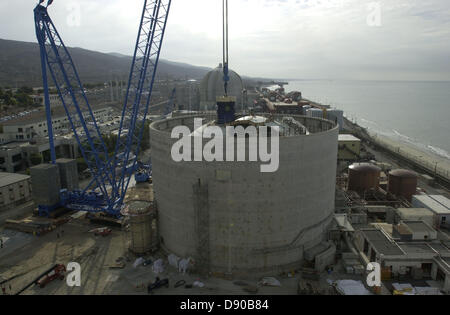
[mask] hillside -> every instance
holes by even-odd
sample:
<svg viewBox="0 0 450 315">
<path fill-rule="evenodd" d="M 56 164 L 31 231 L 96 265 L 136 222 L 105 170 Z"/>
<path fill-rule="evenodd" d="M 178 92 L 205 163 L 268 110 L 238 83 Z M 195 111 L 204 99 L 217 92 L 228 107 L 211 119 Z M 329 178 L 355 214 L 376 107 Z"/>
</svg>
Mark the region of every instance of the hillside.
<svg viewBox="0 0 450 315">
<path fill-rule="evenodd" d="M 6 40 L 0 39 L 0 86 L 20 87 L 21 86 L 42 86 L 40 58 L 38 44 L 34 43 Z M 106 54 L 79 48 L 69 48 L 69 51 L 75 63 L 83 83 L 96 83 L 109 81 L 112 75 L 116 76 L 127 77 L 130 70 L 131 57 L 115 53 Z M 158 67 L 158 76 L 163 78 L 167 76 L 178 78 L 187 78 L 200 79 L 211 69 L 204 67 L 199 67 L 181 63 L 161 60 Z"/>
</svg>

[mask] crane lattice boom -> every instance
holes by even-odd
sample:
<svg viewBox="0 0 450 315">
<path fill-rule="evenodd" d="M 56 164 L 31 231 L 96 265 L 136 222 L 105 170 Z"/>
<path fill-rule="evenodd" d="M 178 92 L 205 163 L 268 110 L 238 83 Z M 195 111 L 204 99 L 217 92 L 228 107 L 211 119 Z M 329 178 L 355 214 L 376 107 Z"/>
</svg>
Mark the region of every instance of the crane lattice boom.
<svg viewBox="0 0 450 315">
<path fill-rule="evenodd" d="M 36 34 L 40 47 L 42 69 L 49 137 L 52 161 L 55 163 L 56 156 L 55 152 L 52 126 L 47 69 L 55 85 L 82 155 L 86 162 L 93 177 L 92 181 L 84 191 L 72 192 L 65 192 L 62 199 L 65 206 L 74 210 L 102 211 L 118 216 L 120 212 L 131 177 L 136 165 L 155 79 L 157 67 L 170 8 L 171 0 L 145 0 L 134 56 L 132 63 L 116 148 L 114 156 L 109 156 L 108 151 L 72 59 L 48 13 L 47 8 L 54 0 L 49 0 L 46 7 L 41 4 L 45 1 L 41 0 L 34 10 Z"/>
</svg>

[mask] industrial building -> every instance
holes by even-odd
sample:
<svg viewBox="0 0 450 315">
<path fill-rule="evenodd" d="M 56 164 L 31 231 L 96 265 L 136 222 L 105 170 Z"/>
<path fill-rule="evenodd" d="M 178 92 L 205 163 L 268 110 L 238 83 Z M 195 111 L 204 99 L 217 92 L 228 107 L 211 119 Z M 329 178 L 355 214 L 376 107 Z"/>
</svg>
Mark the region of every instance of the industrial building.
<svg viewBox="0 0 450 315">
<path fill-rule="evenodd" d="M 428 209 L 424 208 L 397 208 L 399 209 L 395 209 L 395 213 L 398 219 L 394 220 L 395 223 L 399 223 L 401 221 L 422 221 L 429 225 L 430 226 L 434 226 L 434 216 L 433 212 Z"/>
<path fill-rule="evenodd" d="M 339 142 L 338 159 L 342 161 L 356 161 L 359 159 L 361 152 L 361 140 L 356 137 L 352 135 L 346 134 L 340 134 L 338 140 Z"/>
<path fill-rule="evenodd" d="M 150 126 L 153 170 L 153 182 L 159 214 L 159 230 L 162 246 L 179 257 L 194 257 L 197 267 L 207 272 L 238 275 L 252 274 L 256 272 L 271 274 L 297 266 L 304 258 L 306 252 L 326 241 L 327 229 L 333 218 L 334 209 L 338 128 L 331 121 L 301 116 L 292 116 L 294 123 L 305 127 L 307 132 L 288 133 L 280 138 L 279 170 L 274 173 L 260 173 L 260 162 L 174 162 L 171 156 L 171 149 L 176 140 L 171 138 L 172 129 L 177 126 L 185 126 L 193 129 L 195 116 L 164 120 L 154 123 Z M 241 122 L 245 124 L 255 120 L 263 125 L 272 123 L 266 117 L 246 117 Z M 214 123 L 216 116 L 202 116 L 206 125 Z M 282 121 L 284 116 L 274 115 L 275 122 Z M 249 154 L 247 138 L 246 157 Z M 194 138 L 200 134 L 194 133 Z"/>
<path fill-rule="evenodd" d="M 420 280 L 426 278 L 430 278 L 441 283 L 442 291 L 450 294 L 450 256 L 449 243 L 443 244 L 437 239 L 437 235 L 435 230 L 425 223 L 421 221 L 407 221 L 398 226 L 387 225 L 390 229 L 385 227 L 371 228 L 366 228 L 356 231 L 355 236 L 355 243 L 360 254 L 366 262 L 378 262 L 382 267 L 385 280 L 393 278 L 404 279 L 413 279 Z"/>
<path fill-rule="evenodd" d="M 19 142 L 15 141 L 6 144 L 0 145 L 0 171 L 13 173 L 22 171 L 32 166 L 31 157 L 34 155 L 39 155 L 45 158 L 45 153 L 48 153 L 51 148 L 47 139 L 38 138 L 30 142 Z M 57 154 L 62 157 L 74 159 L 78 157 L 78 144 L 74 137 L 68 136 L 59 136 L 54 138 L 54 143 Z"/>
<path fill-rule="evenodd" d="M 436 228 L 445 227 L 450 227 L 450 200 L 442 195 L 413 195 L 412 198 L 412 205 L 415 207 L 421 207 L 429 209 L 434 215 L 434 224 Z"/>
<path fill-rule="evenodd" d="M 0 172 L 0 212 L 13 208 L 30 200 L 31 200 L 32 191 L 31 187 L 30 176 L 18 174 L 6 173 Z"/>
<path fill-rule="evenodd" d="M 3 129 L 2 135 L 0 137 L 3 142 L 1 143 L 6 143 L 14 141 L 23 142 L 30 141 L 36 137 L 40 137 L 44 138 L 48 136 L 47 120 L 45 111 L 38 111 L 25 116 L 10 120 L 2 123 Z M 53 130 L 55 135 L 67 134 L 71 128 L 67 117 L 64 108 L 62 106 L 51 109 L 53 113 L 52 118 L 52 122 Z M 109 120 L 112 113 L 112 108 L 107 106 L 98 106 L 93 108 L 93 113 L 96 118 L 96 120 L 100 122 Z"/>
</svg>

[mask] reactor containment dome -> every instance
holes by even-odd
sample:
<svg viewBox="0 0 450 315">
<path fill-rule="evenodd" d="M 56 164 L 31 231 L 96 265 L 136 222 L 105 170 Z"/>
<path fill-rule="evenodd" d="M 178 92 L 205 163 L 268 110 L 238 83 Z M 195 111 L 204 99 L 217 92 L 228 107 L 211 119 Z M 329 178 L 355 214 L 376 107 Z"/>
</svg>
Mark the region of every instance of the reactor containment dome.
<svg viewBox="0 0 450 315">
<path fill-rule="evenodd" d="M 216 106 L 216 98 L 224 95 L 223 67 L 221 63 L 219 66 L 206 74 L 202 80 L 200 86 L 200 110 L 214 110 Z M 243 92 L 244 88 L 242 79 L 236 72 L 230 69 L 229 74 L 230 80 L 228 84 L 228 95 L 236 97 L 236 104 L 237 108 L 241 108 L 242 103 L 243 99 Z"/>
</svg>

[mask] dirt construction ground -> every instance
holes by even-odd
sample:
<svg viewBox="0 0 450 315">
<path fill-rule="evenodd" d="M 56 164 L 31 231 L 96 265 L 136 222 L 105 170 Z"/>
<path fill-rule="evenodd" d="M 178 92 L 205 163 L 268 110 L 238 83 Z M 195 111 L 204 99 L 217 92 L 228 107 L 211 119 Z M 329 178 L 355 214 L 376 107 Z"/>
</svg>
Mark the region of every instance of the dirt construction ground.
<svg viewBox="0 0 450 315">
<path fill-rule="evenodd" d="M 81 266 L 81 287 L 69 287 L 66 282 L 58 279 L 50 283 L 44 288 L 35 285 L 26 290 L 21 294 L 28 295 L 108 295 L 113 294 L 126 295 L 131 294 L 135 295 L 148 294 L 146 289 L 148 284 L 154 282 L 156 277 L 169 279 L 169 288 L 164 287 L 154 291 L 154 295 L 245 295 L 249 294 L 292 295 L 297 294 L 299 275 L 273 275 L 282 285 L 278 287 L 258 286 L 258 278 L 250 278 L 237 284 L 235 279 L 229 280 L 211 277 L 206 278 L 193 274 L 182 274 L 167 264 L 167 255 L 160 251 L 144 258 L 154 261 L 162 257 L 165 261 L 165 271 L 161 274 L 155 274 L 151 265 L 132 267 L 138 257 L 128 252 L 129 242 L 129 233 L 118 228 L 113 230 L 109 236 L 96 236 L 90 231 L 101 226 L 91 224 L 84 216 L 73 220 L 46 235 L 39 237 L 8 230 L 0 231 L 0 235 L 4 241 L 4 246 L 0 251 L 0 282 L 15 277 L 1 286 L 7 294 L 15 294 L 55 264 L 62 264 L 66 265 L 70 262 L 78 262 Z M 325 278 L 335 279 L 348 278 L 335 273 L 331 275 L 325 275 L 318 287 L 322 290 L 331 290 Z M 177 288 L 173 287 L 179 280 L 184 280 L 186 284 L 191 285 L 196 281 L 200 281 L 204 286 L 200 287 L 187 288 L 183 285 Z M 119 258 L 125 263 L 124 269 L 114 269 Z M 244 289 L 246 285 L 258 290 L 249 292 Z"/>
<path fill-rule="evenodd" d="M 41 295 L 54 294 L 60 295 L 69 294 L 81 295 L 90 294 L 147 294 L 146 286 L 155 280 L 157 276 L 170 279 L 169 288 L 163 288 L 156 290 L 154 294 L 244 294 L 242 287 L 234 285 L 232 281 L 211 278 L 206 279 L 193 275 L 182 275 L 174 267 L 166 266 L 164 273 L 157 275 L 153 273 L 151 265 L 134 268 L 133 264 L 137 257 L 128 252 L 128 233 L 115 228 L 110 236 L 96 236 L 88 231 L 100 226 L 91 225 L 86 219 L 75 219 L 44 236 L 38 237 L 7 230 L 0 232 L 4 240 L 4 247 L 0 252 L 0 281 L 18 276 L 4 285 L 7 294 L 15 294 L 41 274 L 57 263 L 66 265 L 70 262 L 78 262 L 81 266 L 81 287 L 69 288 L 65 281 L 55 280 L 43 288 L 33 286 L 22 293 L 30 295 L 37 294 Z M 283 280 L 283 286 L 275 288 L 265 287 L 260 289 L 258 293 L 263 294 L 296 294 L 297 282 L 296 278 L 288 278 Z M 202 282 L 206 286 L 187 289 L 183 286 L 175 289 L 174 284 L 180 280 L 184 280 L 188 285 L 197 280 Z M 126 264 L 123 269 L 112 269 L 116 262 L 121 256 Z M 146 257 L 154 261 L 159 258 L 163 258 L 162 254 L 155 253 L 153 257 Z"/>
</svg>

